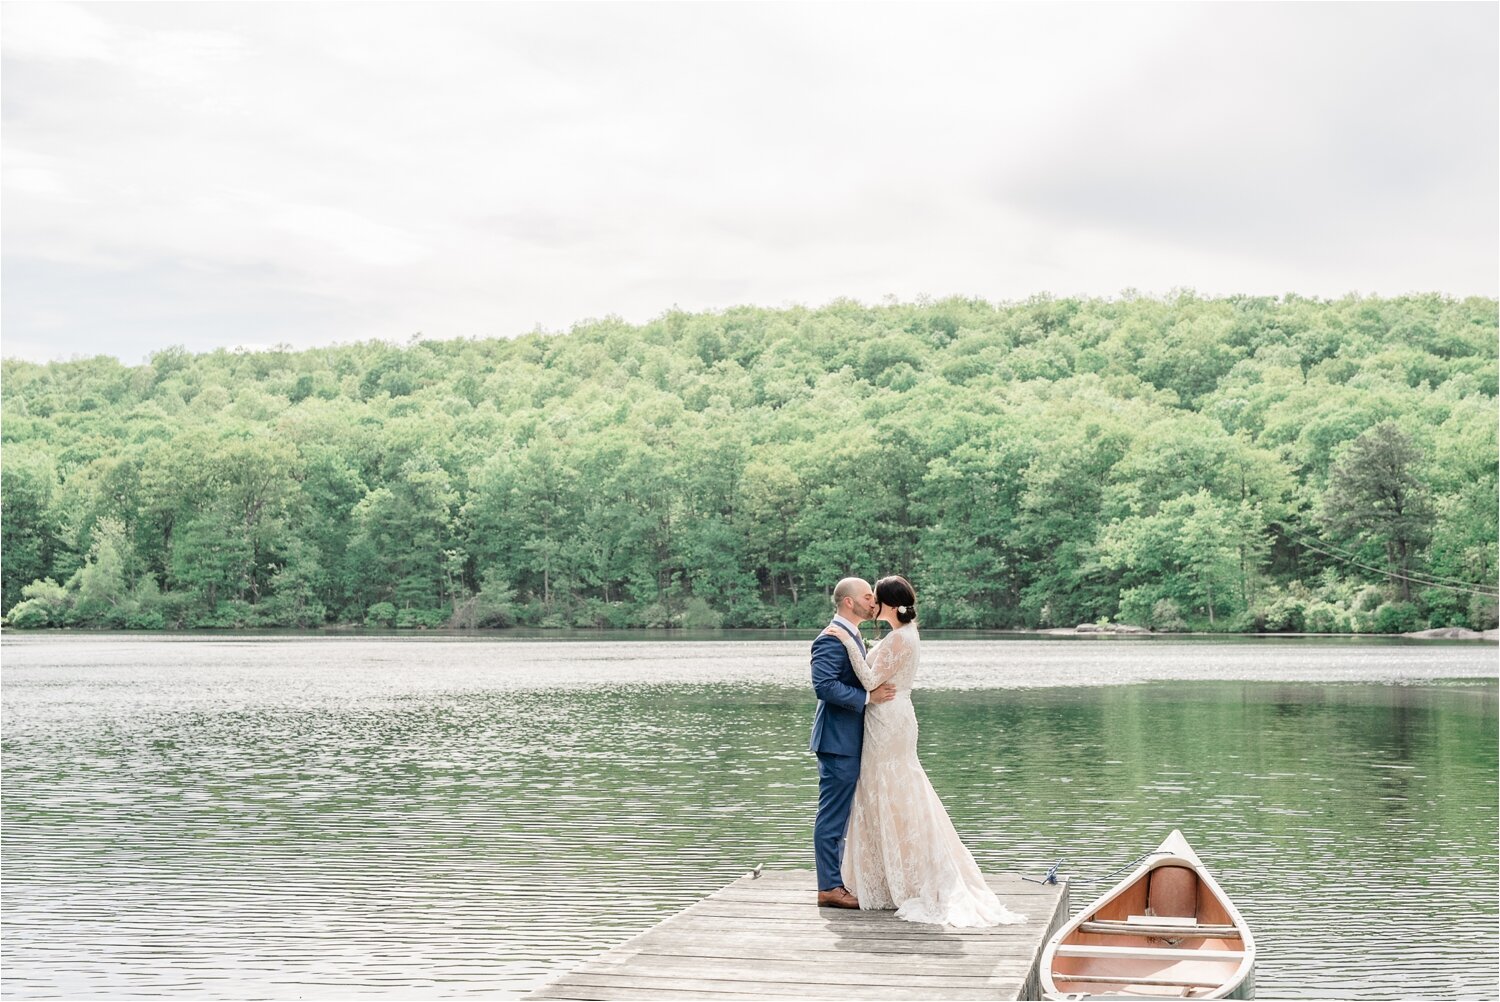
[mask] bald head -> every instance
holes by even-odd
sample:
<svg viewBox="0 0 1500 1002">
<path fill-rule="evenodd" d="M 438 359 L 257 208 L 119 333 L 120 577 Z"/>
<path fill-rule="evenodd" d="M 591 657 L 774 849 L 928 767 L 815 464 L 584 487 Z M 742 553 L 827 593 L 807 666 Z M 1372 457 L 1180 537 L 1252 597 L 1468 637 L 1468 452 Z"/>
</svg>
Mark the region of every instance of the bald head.
<svg viewBox="0 0 1500 1002">
<path fill-rule="evenodd" d="M 874 605 L 873 590 L 868 582 L 856 577 L 848 577 L 841 580 L 835 585 L 832 597 L 837 613 L 856 623 L 869 619 L 874 614 Z"/>
</svg>

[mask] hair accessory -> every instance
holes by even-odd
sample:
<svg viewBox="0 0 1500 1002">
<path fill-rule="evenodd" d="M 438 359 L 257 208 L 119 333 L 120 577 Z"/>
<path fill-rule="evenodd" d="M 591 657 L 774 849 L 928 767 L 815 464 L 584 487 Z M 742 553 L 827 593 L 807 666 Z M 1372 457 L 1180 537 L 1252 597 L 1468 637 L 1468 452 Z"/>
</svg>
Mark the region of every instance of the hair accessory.
<svg viewBox="0 0 1500 1002">
<path fill-rule="evenodd" d="M 897 607 L 897 612 L 900 614 L 906 614 L 908 610 L 908 607 L 904 605 Z"/>
</svg>

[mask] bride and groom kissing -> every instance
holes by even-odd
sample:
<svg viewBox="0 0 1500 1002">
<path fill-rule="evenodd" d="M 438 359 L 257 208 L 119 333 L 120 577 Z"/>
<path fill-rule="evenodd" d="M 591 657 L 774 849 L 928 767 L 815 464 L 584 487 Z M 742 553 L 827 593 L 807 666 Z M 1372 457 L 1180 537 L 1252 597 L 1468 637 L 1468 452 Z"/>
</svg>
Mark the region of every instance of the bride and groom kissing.
<svg viewBox="0 0 1500 1002">
<path fill-rule="evenodd" d="M 960 839 L 917 758 L 917 723 L 910 696 L 920 657 L 915 591 L 904 577 L 890 575 L 871 585 L 859 578 L 844 578 L 832 592 L 836 616 L 812 644 L 811 679 L 818 701 L 810 742 L 819 762 L 819 799 L 814 831 L 819 907 L 895 909 L 897 919 L 959 927 L 980 927 L 1022 922 L 1026 917 L 1007 910 L 988 887 L 974 859 Z M 857 626 L 871 619 L 887 623 L 891 633 L 868 652 Z"/>
</svg>

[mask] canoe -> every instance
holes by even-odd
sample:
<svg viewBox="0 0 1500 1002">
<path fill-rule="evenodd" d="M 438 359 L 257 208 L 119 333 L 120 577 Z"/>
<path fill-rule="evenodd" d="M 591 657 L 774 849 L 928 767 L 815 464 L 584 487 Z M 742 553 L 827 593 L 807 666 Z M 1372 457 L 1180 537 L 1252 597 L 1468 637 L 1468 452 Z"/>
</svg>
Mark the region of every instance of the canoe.
<svg viewBox="0 0 1500 1002">
<path fill-rule="evenodd" d="M 1058 930 L 1044 946 L 1040 966 L 1042 993 L 1047 999 L 1126 998 L 1252 999 L 1255 941 L 1247 924 L 1181 834 L 1175 829 L 1156 851 L 1127 876 Z"/>
</svg>

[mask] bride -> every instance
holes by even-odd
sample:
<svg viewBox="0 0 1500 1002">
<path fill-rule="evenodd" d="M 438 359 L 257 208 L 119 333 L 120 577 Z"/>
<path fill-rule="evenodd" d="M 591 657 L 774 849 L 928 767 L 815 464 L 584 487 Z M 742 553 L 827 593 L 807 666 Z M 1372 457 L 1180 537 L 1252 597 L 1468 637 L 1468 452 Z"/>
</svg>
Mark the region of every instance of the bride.
<svg viewBox="0 0 1500 1002">
<path fill-rule="evenodd" d="M 910 696 L 919 661 L 920 643 L 916 623 L 916 593 L 906 578 L 890 575 L 875 583 L 878 619 L 890 625 L 891 631 L 865 662 L 852 639 L 839 630 L 833 633 L 844 642 L 861 683 L 869 691 L 888 681 L 894 683 L 898 692 L 890 702 L 869 704 L 864 712 L 865 726 L 862 763 L 847 830 L 842 869 L 845 885 L 857 898 L 861 909 L 895 909 L 898 919 L 960 927 L 979 927 L 1025 922 L 1025 916 L 1007 910 L 988 887 L 974 859 L 960 839 L 916 756 L 917 724 Z"/>
</svg>

